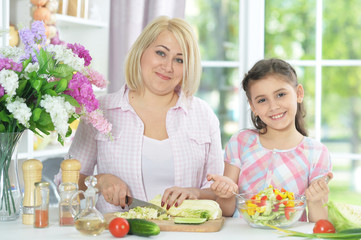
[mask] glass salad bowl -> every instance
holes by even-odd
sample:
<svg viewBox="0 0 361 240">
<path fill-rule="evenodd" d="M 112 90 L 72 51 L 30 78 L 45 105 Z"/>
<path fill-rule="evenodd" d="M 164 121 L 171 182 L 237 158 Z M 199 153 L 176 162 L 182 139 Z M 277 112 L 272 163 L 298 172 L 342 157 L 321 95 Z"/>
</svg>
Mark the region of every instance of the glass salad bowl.
<svg viewBox="0 0 361 240">
<path fill-rule="evenodd" d="M 271 189 L 272 194 L 266 194 L 261 192 L 257 193 L 249 193 L 237 194 L 237 207 L 239 211 L 243 216 L 244 220 L 247 222 L 249 226 L 257 228 L 269 228 L 268 225 L 284 228 L 289 227 L 300 219 L 304 212 L 306 207 L 306 196 L 294 194 L 284 190 L 280 191 Z"/>
</svg>

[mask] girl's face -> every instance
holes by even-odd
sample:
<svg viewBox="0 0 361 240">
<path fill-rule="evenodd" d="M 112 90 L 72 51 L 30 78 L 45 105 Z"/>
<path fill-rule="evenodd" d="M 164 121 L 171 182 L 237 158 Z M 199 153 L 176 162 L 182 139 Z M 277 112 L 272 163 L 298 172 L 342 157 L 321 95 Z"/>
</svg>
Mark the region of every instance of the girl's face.
<svg viewBox="0 0 361 240">
<path fill-rule="evenodd" d="M 183 56 L 181 48 L 173 34 L 167 30 L 160 33 L 156 40 L 144 51 L 140 61 L 143 81 L 145 86 L 146 91 L 149 91 L 157 95 L 165 95 L 173 92 L 176 86 L 182 81 L 183 75 Z"/>
<path fill-rule="evenodd" d="M 295 128 L 295 118 L 297 111 L 297 103 L 301 103 L 303 101 L 304 91 L 302 85 L 300 84 L 296 87 L 292 86 L 283 76 L 277 75 L 270 75 L 262 79 L 252 82 L 250 88 L 250 98 L 251 96 L 250 104 L 251 108 L 255 115 L 260 117 L 263 122 L 267 125 L 267 129 L 272 129 L 281 131 L 286 129 Z"/>
</svg>

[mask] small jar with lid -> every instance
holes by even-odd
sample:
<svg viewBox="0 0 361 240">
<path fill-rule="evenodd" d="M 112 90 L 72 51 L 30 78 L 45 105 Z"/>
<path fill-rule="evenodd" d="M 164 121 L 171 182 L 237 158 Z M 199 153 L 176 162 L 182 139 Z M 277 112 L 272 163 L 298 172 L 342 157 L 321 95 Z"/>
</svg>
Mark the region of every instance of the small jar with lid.
<svg viewBox="0 0 361 240">
<path fill-rule="evenodd" d="M 34 194 L 34 227 L 37 228 L 44 228 L 49 226 L 49 183 L 47 182 L 37 182 L 33 185 L 35 185 Z"/>
</svg>

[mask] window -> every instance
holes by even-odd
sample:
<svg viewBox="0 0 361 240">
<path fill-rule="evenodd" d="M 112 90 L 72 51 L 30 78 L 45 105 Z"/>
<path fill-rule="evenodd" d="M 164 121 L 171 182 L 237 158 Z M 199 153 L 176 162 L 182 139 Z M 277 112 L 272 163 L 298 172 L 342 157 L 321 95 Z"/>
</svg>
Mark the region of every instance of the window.
<svg viewBox="0 0 361 240">
<path fill-rule="evenodd" d="M 197 0 L 193 1 L 187 0 L 186 5 L 186 19 L 197 29 L 203 62 L 203 75 L 198 95 L 210 104 L 220 119 L 223 145 L 228 141 L 229 137 L 240 129 L 251 126 L 249 120 L 249 109 L 240 84 L 244 74 L 258 59 L 274 57 L 286 60 L 295 67 L 300 81 L 305 89 L 305 101 L 307 112 L 306 120 L 310 137 L 317 139 L 327 146 L 332 156 L 335 178 L 330 184 L 331 190 L 331 198 L 342 201 L 354 201 L 361 196 L 354 193 L 361 192 L 361 83 L 361 43 L 360 39 L 361 17 L 359 8 L 361 0 L 297 0 L 293 1 L 275 0 Z"/>
</svg>

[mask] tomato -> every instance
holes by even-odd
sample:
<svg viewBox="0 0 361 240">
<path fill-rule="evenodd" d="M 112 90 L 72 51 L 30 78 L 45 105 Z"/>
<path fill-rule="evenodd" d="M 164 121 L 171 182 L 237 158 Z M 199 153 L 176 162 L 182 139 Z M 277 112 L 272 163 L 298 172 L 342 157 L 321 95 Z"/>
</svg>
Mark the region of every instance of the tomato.
<svg viewBox="0 0 361 240">
<path fill-rule="evenodd" d="M 111 234 L 115 237 L 120 237 L 118 238 L 125 236 L 129 231 L 129 224 L 127 220 L 123 218 L 121 218 L 117 217 L 119 218 L 114 218 L 109 224 L 109 230 Z"/>
<path fill-rule="evenodd" d="M 336 231 L 332 223 L 327 220 L 323 219 L 316 221 L 315 225 L 313 229 L 313 233 L 335 233 Z"/>
</svg>

